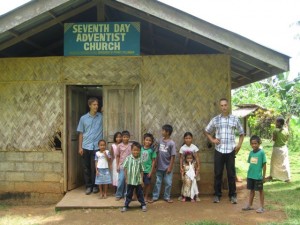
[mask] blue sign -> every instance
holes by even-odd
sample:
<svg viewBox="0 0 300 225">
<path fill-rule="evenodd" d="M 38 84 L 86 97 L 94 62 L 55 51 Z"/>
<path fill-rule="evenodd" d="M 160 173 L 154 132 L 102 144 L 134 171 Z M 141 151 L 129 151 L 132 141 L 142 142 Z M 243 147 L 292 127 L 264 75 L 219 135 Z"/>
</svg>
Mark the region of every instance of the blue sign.
<svg viewBox="0 0 300 225">
<path fill-rule="evenodd" d="M 140 22 L 114 22 L 100 23 L 97 22 L 93 23 L 64 23 L 64 56 L 104 56 L 115 55 L 122 56 L 135 56 L 140 55 Z"/>
</svg>

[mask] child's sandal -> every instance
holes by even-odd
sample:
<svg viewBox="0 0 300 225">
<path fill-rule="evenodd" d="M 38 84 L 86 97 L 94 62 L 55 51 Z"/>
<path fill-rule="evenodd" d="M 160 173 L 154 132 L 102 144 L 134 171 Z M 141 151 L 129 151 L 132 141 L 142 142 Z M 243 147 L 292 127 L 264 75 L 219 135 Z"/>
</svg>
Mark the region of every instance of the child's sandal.
<svg viewBox="0 0 300 225">
<path fill-rule="evenodd" d="M 152 199 L 148 200 L 148 204 L 149 202 L 150 204 L 155 202 L 159 200 L 157 199 Z"/>
<path fill-rule="evenodd" d="M 255 209 L 253 208 L 248 205 L 246 207 L 242 208 L 243 211 L 247 211 Z"/>
<path fill-rule="evenodd" d="M 173 200 L 171 199 L 166 199 L 164 200 L 168 203 L 173 203 Z"/>
<path fill-rule="evenodd" d="M 259 213 L 263 213 L 265 211 L 264 208 L 260 207 L 262 208 L 257 209 L 256 212 Z"/>
</svg>

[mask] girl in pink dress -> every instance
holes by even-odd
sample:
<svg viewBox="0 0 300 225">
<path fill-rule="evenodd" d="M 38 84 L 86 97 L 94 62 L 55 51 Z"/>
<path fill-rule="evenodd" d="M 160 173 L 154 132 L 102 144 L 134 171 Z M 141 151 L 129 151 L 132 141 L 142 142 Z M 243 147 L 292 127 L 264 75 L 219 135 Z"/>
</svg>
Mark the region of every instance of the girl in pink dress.
<svg viewBox="0 0 300 225">
<path fill-rule="evenodd" d="M 112 184 L 115 188 L 115 192 L 116 191 L 118 179 L 118 175 L 116 161 L 116 157 L 117 145 L 121 143 L 122 139 L 122 137 L 121 132 L 116 132 L 114 135 L 113 140 L 114 142 L 111 147 L 112 162 Z"/>
</svg>

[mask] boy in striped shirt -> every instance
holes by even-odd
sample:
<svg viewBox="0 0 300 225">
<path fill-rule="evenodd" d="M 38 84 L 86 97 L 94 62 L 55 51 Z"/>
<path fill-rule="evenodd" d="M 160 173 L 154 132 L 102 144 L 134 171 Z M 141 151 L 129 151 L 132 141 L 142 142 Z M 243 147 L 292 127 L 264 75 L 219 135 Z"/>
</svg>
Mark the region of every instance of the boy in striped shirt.
<svg viewBox="0 0 300 225">
<path fill-rule="evenodd" d="M 143 187 L 144 186 L 143 181 L 143 170 L 144 170 L 142 162 L 140 156 L 141 149 L 141 145 L 137 142 L 133 142 L 131 146 L 131 155 L 127 156 L 123 164 L 125 175 L 126 182 L 127 186 L 127 190 L 125 202 L 125 206 L 122 208 L 121 212 L 125 212 L 129 209 L 129 204 L 132 200 L 133 192 L 135 188 L 136 192 L 138 200 L 141 204 L 142 211 L 145 212 L 147 211 L 146 204 L 144 200 Z"/>
</svg>

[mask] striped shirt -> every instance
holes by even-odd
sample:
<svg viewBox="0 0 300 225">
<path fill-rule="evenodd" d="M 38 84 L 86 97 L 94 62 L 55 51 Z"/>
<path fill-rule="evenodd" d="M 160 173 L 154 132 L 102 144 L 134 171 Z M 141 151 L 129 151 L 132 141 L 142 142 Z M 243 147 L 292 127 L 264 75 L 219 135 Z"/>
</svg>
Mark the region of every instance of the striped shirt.
<svg viewBox="0 0 300 225">
<path fill-rule="evenodd" d="M 239 134 L 239 135 L 243 135 L 244 131 L 239 119 L 235 116 L 231 115 L 226 116 L 226 117 L 221 114 L 212 119 L 209 123 L 205 129 L 205 131 L 211 134 L 215 133 L 215 138 L 220 140 L 220 144 L 216 145 L 215 147 L 217 151 L 224 154 L 232 152 L 236 146 L 235 139 L 235 130 L 237 130 Z"/>
<path fill-rule="evenodd" d="M 141 172 L 143 172 L 144 168 L 140 157 L 138 158 L 134 158 L 131 153 L 125 160 L 123 164 L 124 169 L 126 169 L 127 173 L 127 184 L 134 185 L 140 185 L 141 183 Z"/>
</svg>

